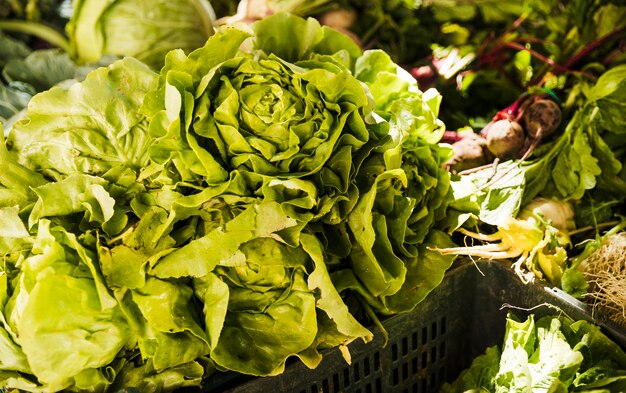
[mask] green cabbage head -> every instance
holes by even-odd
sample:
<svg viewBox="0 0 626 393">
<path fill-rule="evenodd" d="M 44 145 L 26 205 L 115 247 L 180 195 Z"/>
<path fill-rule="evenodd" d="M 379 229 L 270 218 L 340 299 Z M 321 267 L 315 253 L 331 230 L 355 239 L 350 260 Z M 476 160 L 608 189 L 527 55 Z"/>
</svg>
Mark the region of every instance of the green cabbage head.
<svg viewBox="0 0 626 393">
<path fill-rule="evenodd" d="M 160 0 L 154 1 L 144 0 L 73 0 L 74 13 L 66 27 L 74 55 L 82 63 L 92 63 L 97 61 L 104 55 L 133 56 L 157 69 L 161 68 L 165 54 L 172 49 L 181 49 L 188 52 L 202 46 L 213 33 L 214 12 L 208 0 L 182 0 L 176 1 Z"/>
</svg>

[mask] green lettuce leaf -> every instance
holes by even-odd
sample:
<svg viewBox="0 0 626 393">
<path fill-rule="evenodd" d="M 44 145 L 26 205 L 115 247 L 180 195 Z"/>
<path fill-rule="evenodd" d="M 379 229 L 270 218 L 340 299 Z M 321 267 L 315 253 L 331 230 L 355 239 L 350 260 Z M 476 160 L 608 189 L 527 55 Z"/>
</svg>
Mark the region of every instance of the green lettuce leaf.
<svg viewBox="0 0 626 393">
<path fill-rule="evenodd" d="M 38 95 L 31 100 L 25 117 L 14 125 L 7 142 L 10 151 L 17 152 L 18 162 L 56 179 L 60 179 L 74 173 L 101 176 L 113 167 L 121 166 L 137 171 L 148 163 L 147 150 L 152 141 L 148 134 L 146 120 L 137 112 L 146 93 L 156 87 L 157 76 L 144 65 L 133 59 L 129 58 L 117 62 L 109 67 L 96 69 L 82 82 L 66 88 L 56 87 Z M 71 116 L 66 115 L 71 107 Z"/>
<path fill-rule="evenodd" d="M 59 228 L 49 228 L 50 221 L 41 220 L 39 225 L 37 238 L 30 256 L 23 261 L 24 265 L 19 274 L 17 285 L 4 310 L 10 327 L 20 332 L 18 341 L 32 371 L 38 381 L 52 390 L 65 388 L 84 378 L 103 380 L 107 379 L 100 369 L 111 362 L 129 339 L 129 330 L 115 299 L 108 294 L 94 265 L 93 254 L 82 246 L 74 236 Z M 57 345 L 62 341 L 66 345 Z"/>
</svg>

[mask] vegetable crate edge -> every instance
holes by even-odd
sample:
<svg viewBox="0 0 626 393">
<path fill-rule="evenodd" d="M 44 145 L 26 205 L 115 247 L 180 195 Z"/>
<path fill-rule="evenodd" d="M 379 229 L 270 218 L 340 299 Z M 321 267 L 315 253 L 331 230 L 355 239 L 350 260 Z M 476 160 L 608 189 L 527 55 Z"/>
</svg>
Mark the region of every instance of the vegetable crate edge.
<svg viewBox="0 0 626 393">
<path fill-rule="evenodd" d="M 289 364 L 283 374 L 273 377 L 256 378 L 229 373 L 213 375 L 201 390 L 206 393 L 253 393 L 257 392 L 330 393 L 346 392 L 359 393 L 399 392 L 406 393 L 437 393 L 443 383 L 451 381 L 488 347 L 500 343 L 504 334 L 506 315 L 510 311 L 521 317 L 532 313 L 538 316 L 563 313 L 572 318 L 591 321 L 601 326 L 605 334 L 626 349 L 626 332 L 612 324 L 594 321 L 589 307 L 558 289 L 538 284 L 522 284 L 507 264 L 500 262 L 480 261 L 476 264 L 467 263 L 448 272 L 442 283 L 421 303 L 412 312 L 391 317 L 382 322 L 389 336 L 386 343 L 381 331 L 374 328 L 375 339 L 367 345 L 359 341 L 349 345 L 351 364 L 346 362 L 338 349 L 328 350 L 318 368 L 309 369 L 300 362 Z"/>
</svg>

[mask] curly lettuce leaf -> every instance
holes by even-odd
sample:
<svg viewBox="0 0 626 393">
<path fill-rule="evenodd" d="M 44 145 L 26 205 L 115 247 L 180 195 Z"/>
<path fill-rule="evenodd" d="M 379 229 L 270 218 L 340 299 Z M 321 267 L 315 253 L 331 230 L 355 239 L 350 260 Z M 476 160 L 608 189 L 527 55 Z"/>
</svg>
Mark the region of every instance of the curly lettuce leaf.
<svg viewBox="0 0 626 393">
<path fill-rule="evenodd" d="M 366 83 L 373 96 L 377 113 L 388 121 L 394 131 L 400 133 L 395 139 L 408 137 L 412 140 L 419 137 L 430 143 L 437 143 L 443 135 L 445 127 L 438 117 L 439 106 L 443 97 L 434 89 L 422 93 L 419 89 L 416 80 L 400 66 L 394 63 L 389 55 L 381 50 L 367 50 L 356 60 L 355 71 L 356 78 Z"/>
<path fill-rule="evenodd" d="M 299 18 L 289 14 L 279 12 L 270 17 L 264 18 L 254 23 L 252 27 L 255 33 L 254 48 L 261 50 L 268 54 L 272 53 L 289 62 L 295 63 L 300 60 L 308 59 L 314 55 L 334 55 L 342 51 L 348 58 L 348 64 L 351 65 L 362 52 L 358 45 L 348 36 L 328 27 L 322 26 L 315 18 Z M 296 42 L 291 38 L 296 36 L 300 38 Z"/>
</svg>

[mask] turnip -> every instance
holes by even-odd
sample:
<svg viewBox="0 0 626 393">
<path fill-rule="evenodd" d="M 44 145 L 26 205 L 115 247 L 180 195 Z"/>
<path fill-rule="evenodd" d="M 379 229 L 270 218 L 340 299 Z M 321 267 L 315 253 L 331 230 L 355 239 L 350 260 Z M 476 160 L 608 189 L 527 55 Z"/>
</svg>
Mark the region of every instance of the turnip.
<svg viewBox="0 0 626 393">
<path fill-rule="evenodd" d="M 502 119 L 491 123 L 487 126 L 484 133 L 486 136 L 486 145 L 490 152 L 497 158 L 504 159 L 517 158 L 520 154 L 526 138 L 523 129 L 519 123 L 513 120 L 507 119 Z"/>
<path fill-rule="evenodd" d="M 574 214 L 574 210 L 573 206 L 570 202 L 540 197 L 537 197 L 524 206 L 522 210 L 518 213 L 517 218 L 528 221 L 544 221 L 563 232 L 567 233 L 575 228 Z"/>
<path fill-rule="evenodd" d="M 574 212 L 569 202 L 556 200 L 540 200 L 529 203 L 528 208 L 523 215 L 507 220 L 497 227 L 498 231 L 490 235 L 459 228 L 458 232 L 470 238 L 486 242 L 486 244 L 472 246 L 432 249 L 444 255 L 458 255 L 473 256 L 491 260 L 515 260 L 512 266 L 515 272 L 524 283 L 532 282 L 536 276 L 541 279 L 545 278 L 553 284 L 558 285 L 565 268 L 567 257 L 566 248 L 571 245 L 568 230 L 573 228 L 573 216 Z M 551 223 L 564 223 L 565 229 L 559 229 Z"/>
</svg>

